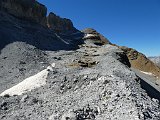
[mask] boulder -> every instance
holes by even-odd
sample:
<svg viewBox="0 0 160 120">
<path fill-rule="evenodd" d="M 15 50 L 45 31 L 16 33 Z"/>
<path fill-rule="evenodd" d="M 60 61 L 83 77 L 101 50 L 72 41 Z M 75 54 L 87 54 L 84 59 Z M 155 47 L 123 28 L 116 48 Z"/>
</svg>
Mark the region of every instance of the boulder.
<svg viewBox="0 0 160 120">
<path fill-rule="evenodd" d="M 65 32 L 69 31 L 67 32 L 71 31 L 75 31 L 76 30 L 73 25 L 72 21 L 70 19 L 62 18 L 51 12 L 51 14 L 50 12 L 47 18 L 47 26 L 51 29 L 58 33 L 60 32 L 64 32 L 65 30 Z"/>
<path fill-rule="evenodd" d="M 43 5 L 39 3 L 35 0 L 1 0 L 0 3 L 0 10 L 8 13 L 9 14 L 10 14 L 18 18 L 27 20 L 31 20 L 31 21 L 39 23 L 43 25 L 46 25 L 46 20 L 47 8 Z"/>
</svg>

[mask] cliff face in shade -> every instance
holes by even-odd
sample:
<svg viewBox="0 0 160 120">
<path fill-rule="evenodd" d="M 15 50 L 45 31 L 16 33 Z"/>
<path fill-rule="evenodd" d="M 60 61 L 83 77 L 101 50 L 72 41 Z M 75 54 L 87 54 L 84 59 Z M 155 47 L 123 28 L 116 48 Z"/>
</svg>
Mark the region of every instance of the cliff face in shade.
<svg viewBox="0 0 160 120">
<path fill-rule="evenodd" d="M 29 20 L 33 22 L 36 22 L 47 27 L 47 26 L 51 29 L 57 32 L 72 31 L 72 32 L 76 30 L 73 25 L 72 21 L 66 18 L 62 18 L 51 12 L 46 18 L 47 13 L 47 9 L 46 7 L 35 0 L 1 0 L 0 3 L 0 10 L 6 12 L 11 15 L 24 20 Z"/>
<path fill-rule="evenodd" d="M 55 14 L 51 12 L 48 16 L 47 19 L 47 24 L 48 28 L 52 29 L 53 30 L 58 33 L 61 32 L 68 32 L 66 31 L 70 32 L 72 31 L 72 32 L 76 30 L 73 25 L 72 21 L 70 19 L 62 18 L 61 18 Z"/>
<path fill-rule="evenodd" d="M 39 23 L 43 25 L 46 25 L 46 20 L 47 8 L 43 5 L 34 0 L 1 0 L 0 3 L 0 10 L 8 13 L 16 17 L 26 20 L 31 20 L 31 21 Z"/>
<path fill-rule="evenodd" d="M 49 21 L 53 20 L 54 25 L 51 26 L 55 29 L 62 29 L 65 31 L 71 30 L 71 27 L 73 30 L 68 33 L 61 35 L 63 34 L 58 34 L 54 31 L 48 28 L 47 25 L 47 19 L 46 15 L 47 11 L 47 8 L 43 5 L 34 0 L 1 0 L 0 3 L 0 52 L 7 45 L 16 42 L 24 42 L 31 45 L 35 46 L 40 49 L 45 50 L 66 50 L 78 48 L 79 44 L 83 43 L 82 37 L 82 33 L 74 28 L 72 23 L 70 20 L 64 19 L 57 17 L 59 22 L 61 20 L 60 24 L 55 22 L 57 19 L 55 18 L 54 18 Z M 74 34 L 72 33 L 77 33 L 78 34 Z"/>
<path fill-rule="evenodd" d="M 145 72 L 149 72 L 152 73 L 157 76 L 160 76 L 160 68 L 149 59 L 144 55 L 141 53 L 140 53 L 137 51 L 131 48 L 123 47 L 118 47 L 120 48 L 126 53 L 128 57 L 132 67 Z"/>
<path fill-rule="evenodd" d="M 82 31 L 85 35 L 83 39 L 87 41 L 93 42 L 95 44 L 99 45 L 110 44 L 111 42 L 106 38 L 95 30 L 91 28 L 88 28 Z"/>
</svg>

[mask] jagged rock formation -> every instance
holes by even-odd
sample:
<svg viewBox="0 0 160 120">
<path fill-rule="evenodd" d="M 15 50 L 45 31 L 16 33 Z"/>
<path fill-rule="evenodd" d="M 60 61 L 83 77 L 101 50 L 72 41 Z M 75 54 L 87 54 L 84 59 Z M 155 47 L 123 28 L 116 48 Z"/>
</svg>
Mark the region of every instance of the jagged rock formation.
<svg viewBox="0 0 160 120">
<path fill-rule="evenodd" d="M 46 20 L 47 8 L 43 5 L 39 3 L 35 0 L 1 0 L 0 3 L 0 10 L 4 11 L 16 17 L 20 18 L 24 20 L 29 20 L 42 24 L 42 25 L 46 25 Z"/>
<path fill-rule="evenodd" d="M 65 34 L 58 34 L 54 31 L 49 29 L 47 26 L 46 22 L 42 22 L 47 20 L 46 19 L 46 7 L 37 2 L 33 0 L 2 0 L 0 3 L 1 7 L 0 12 L 0 40 L 1 38 L 0 50 L 4 48 L 5 46 L 9 44 L 17 41 L 22 42 L 35 46 L 40 49 L 45 50 L 64 50 L 62 49 L 69 50 L 78 48 L 78 45 L 83 43 L 82 37 L 80 37 L 84 34 L 75 29 Z M 62 29 L 67 30 L 67 21 L 69 20 L 65 20 L 60 23 L 59 26 L 62 25 Z M 63 19 L 58 17 L 60 21 L 61 20 Z M 66 23 L 62 23 L 63 22 L 65 22 Z M 55 24 L 58 25 L 57 23 Z M 71 24 L 73 23 L 68 23 Z"/>
<path fill-rule="evenodd" d="M 140 53 L 137 51 L 131 48 L 124 47 L 120 47 L 127 55 L 131 64 L 132 67 L 145 72 L 149 72 L 152 73 L 157 76 L 160 76 L 160 68 L 150 60 L 144 55 L 141 53 Z"/>
<path fill-rule="evenodd" d="M 63 32 L 72 32 L 76 30 L 73 25 L 72 21 L 68 19 L 64 18 L 60 18 L 60 17 L 51 12 L 48 16 L 47 19 L 47 23 L 48 27 L 56 32 L 60 33 Z"/>
<path fill-rule="evenodd" d="M 89 40 L 89 42 L 93 42 L 94 44 L 99 45 L 110 44 L 111 42 L 106 38 L 95 30 L 91 28 L 88 28 L 82 31 L 85 35 L 83 39 L 88 42 Z"/>
<path fill-rule="evenodd" d="M 28 20 L 27 17 L 15 16 L 16 8 L 24 8 L 23 4 L 19 4 L 24 1 L 12 0 L 2 0 L 0 3 L 0 54 L 0 120 L 12 120 L 16 119 L 25 120 L 66 120 L 70 119 L 75 120 L 83 120 L 87 119 L 92 120 L 105 120 L 109 119 L 114 120 L 160 120 L 160 114 L 159 93 L 151 86 L 146 84 L 137 74 L 130 69 L 132 65 L 127 56 L 129 52 L 122 51 L 119 47 L 111 45 L 111 43 L 99 33 L 92 29 L 87 29 L 82 32 L 76 30 L 70 20 L 60 18 L 52 13 L 46 18 L 48 25 L 42 25 L 40 20 L 41 16 L 38 15 L 36 20 L 32 18 Z M 25 0 L 27 2 L 35 4 L 35 1 Z M 13 5 L 13 9 L 9 7 Z M 30 14 L 34 14 L 32 10 Z M 11 9 L 11 11 L 6 9 Z"/>
</svg>

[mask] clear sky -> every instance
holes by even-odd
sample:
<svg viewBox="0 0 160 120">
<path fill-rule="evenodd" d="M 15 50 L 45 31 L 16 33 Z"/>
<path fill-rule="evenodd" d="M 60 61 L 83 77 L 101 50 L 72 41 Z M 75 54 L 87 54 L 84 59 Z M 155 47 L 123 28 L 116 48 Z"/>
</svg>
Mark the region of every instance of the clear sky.
<svg viewBox="0 0 160 120">
<path fill-rule="evenodd" d="M 113 43 L 124 46 L 132 47 L 145 54 L 148 56 L 155 56 L 160 55 L 160 0 L 37 0 L 40 2 L 46 5 L 48 9 L 49 13 L 51 11 L 58 15 L 62 17 L 65 17 L 70 19 L 73 21 L 74 25 L 77 29 L 81 30 L 85 28 L 93 28 L 97 30 L 97 31 L 101 33 Z"/>
</svg>

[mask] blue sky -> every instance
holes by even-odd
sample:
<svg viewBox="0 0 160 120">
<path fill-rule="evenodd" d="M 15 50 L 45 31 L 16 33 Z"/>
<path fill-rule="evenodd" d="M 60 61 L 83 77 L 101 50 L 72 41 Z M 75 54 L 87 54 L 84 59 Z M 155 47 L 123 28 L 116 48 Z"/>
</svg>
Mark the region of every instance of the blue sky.
<svg viewBox="0 0 160 120">
<path fill-rule="evenodd" d="M 48 9 L 49 13 L 51 11 L 62 17 L 65 17 L 70 19 L 73 21 L 74 25 L 77 29 L 81 30 L 85 28 L 93 28 L 97 30 L 97 31 L 101 33 L 113 43 L 123 46 L 126 46 L 134 48 L 148 56 L 155 56 L 160 55 L 160 0 L 37 0 L 40 2 L 46 5 Z"/>
</svg>

